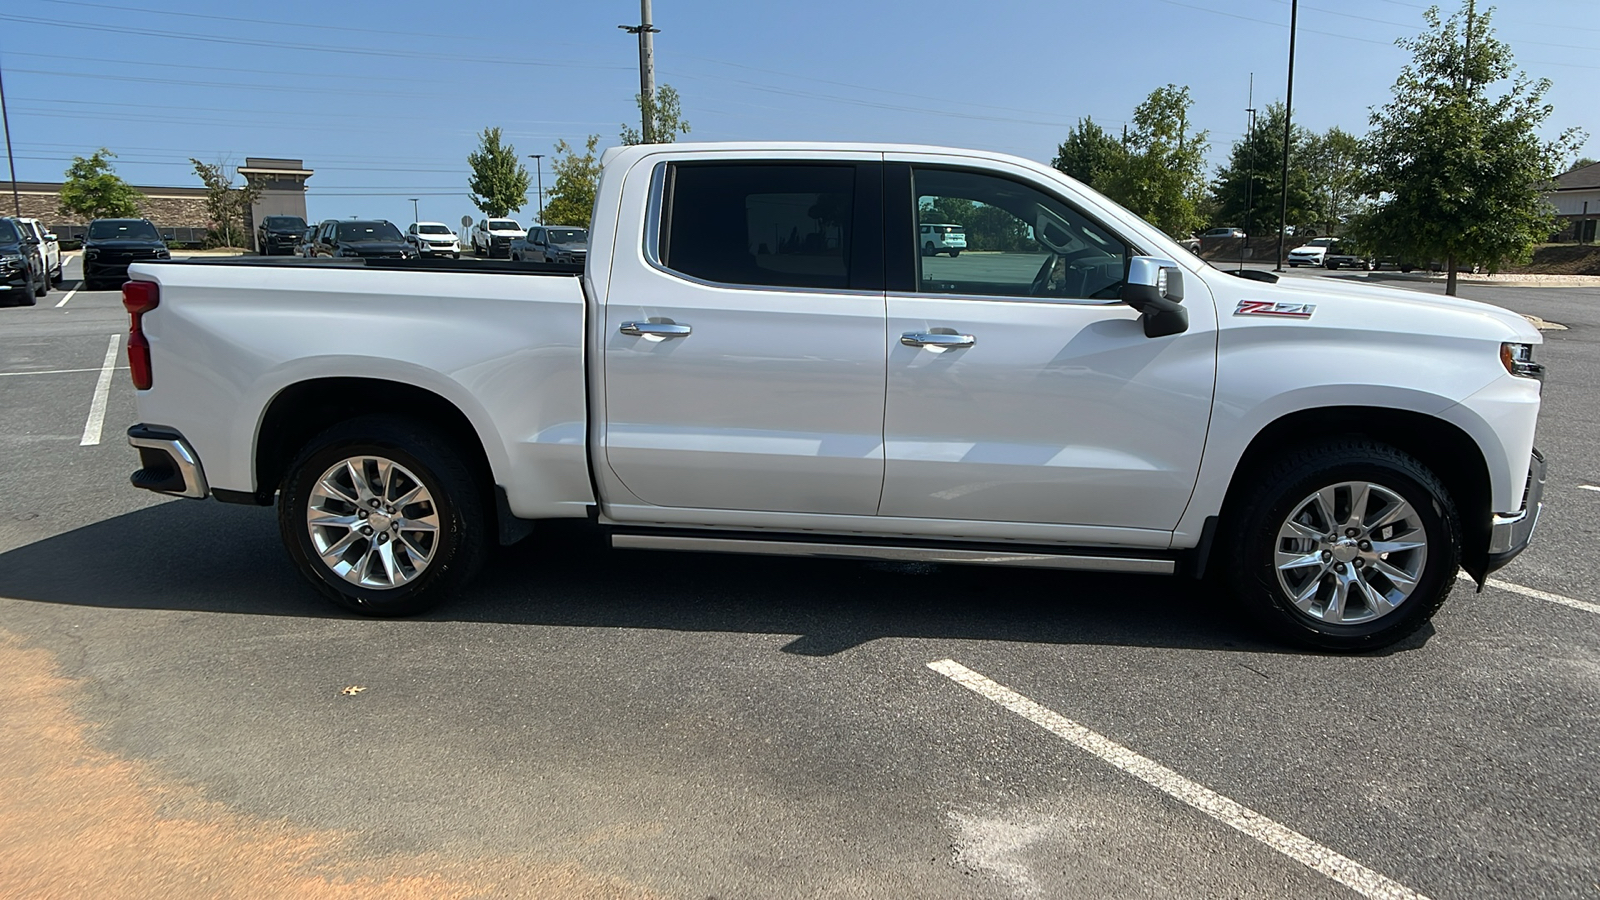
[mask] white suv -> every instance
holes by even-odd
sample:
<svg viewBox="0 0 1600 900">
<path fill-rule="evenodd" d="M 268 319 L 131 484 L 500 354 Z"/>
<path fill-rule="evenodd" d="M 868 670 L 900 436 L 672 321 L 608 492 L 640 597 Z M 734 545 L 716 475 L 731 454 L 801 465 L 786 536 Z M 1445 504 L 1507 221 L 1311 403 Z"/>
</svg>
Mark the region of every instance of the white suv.
<svg viewBox="0 0 1600 900">
<path fill-rule="evenodd" d="M 455 259 L 460 258 L 460 244 L 457 236 L 446 224 L 434 222 L 418 222 L 410 224 L 405 239 L 416 248 L 420 256 L 429 257 L 449 257 Z"/>
<path fill-rule="evenodd" d="M 956 224 L 921 224 L 919 238 L 923 256 L 932 256 L 942 253 L 947 253 L 953 258 L 957 257 L 961 251 L 968 248 L 963 226 Z"/>
<path fill-rule="evenodd" d="M 26 240 L 37 242 L 37 251 L 41 265 L 40 271 L 48 272 L 47 284 L 58 285 L 63 281 L 63 264 L 57 235 L 48 231 L 38 219 L 28 218 L 15 218 Z"/>
</svg>

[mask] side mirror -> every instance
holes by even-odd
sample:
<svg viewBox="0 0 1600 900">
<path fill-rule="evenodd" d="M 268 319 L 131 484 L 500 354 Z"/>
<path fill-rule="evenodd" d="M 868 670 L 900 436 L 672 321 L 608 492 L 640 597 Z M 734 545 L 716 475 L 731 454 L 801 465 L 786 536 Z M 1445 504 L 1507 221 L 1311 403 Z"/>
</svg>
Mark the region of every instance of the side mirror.
<svg viewBox="0 0 1600 900">
<path fill-rule="evenodd" d="M 1169 336 L 1187 331 L 1189 323 L 1187 311 L 1181 304 L 1184 294 L 1181 270 L 1173 260 L 1155 257 L 1134 257 L 1130 262 L 1127 276 L 1121 294 L 1121 300 L 1140 312 L 1145 334 L 1150 338 Z"/>
<path fill-rule="evenodd" d="M 51 232 L 46 232 L 44 235 L 44 239 L 48 242 L 57 242 L 59 239 L 55 233 Z"/>
</svg>

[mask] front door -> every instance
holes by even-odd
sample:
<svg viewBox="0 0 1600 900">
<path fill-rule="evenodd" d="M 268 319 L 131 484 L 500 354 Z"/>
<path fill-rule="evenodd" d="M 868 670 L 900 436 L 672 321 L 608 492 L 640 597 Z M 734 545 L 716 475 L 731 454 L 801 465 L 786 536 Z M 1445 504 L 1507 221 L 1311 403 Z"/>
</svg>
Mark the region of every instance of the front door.
<svg viewBox="0 0 1600 900">
<path fill-rule="evenodd" d="M 604 461 L 623 488 L 645 506 L 820 514 L 873 515 L 883 479 L 884 311 L 882 284 L 881 164 L 793 161 L 738 163 L 687 160 L 659 164 L 653 175 L 656 204 L 643 253 L 619 238 L 604 322 Z M 613 496 L 612 516 L 640 518 L 619 508 Z"/>
<path fill-rule="evenodd" d="M 957 256 L 934 256 L 919 242 L 913 290 L 888 294 L 889 354 L 885 424 L 886 472 L 880 515 L 889 516 L 1165 530 L 1174 529 L 1194 488 L 1211 409 L 1215 359 L 1215 316 L 1202 285 L 1190 290 L 1190 331 L 1166 338 L 1145 338 L 1136 312 L 1117 299 L 1133 247 L 1070 204 L 1009 172 L 912 165 L 912 194 L 918 222 L 962 225 L 967 247 Z M 908 168 L 889 167 L 903 178 Z"/>
</svg>

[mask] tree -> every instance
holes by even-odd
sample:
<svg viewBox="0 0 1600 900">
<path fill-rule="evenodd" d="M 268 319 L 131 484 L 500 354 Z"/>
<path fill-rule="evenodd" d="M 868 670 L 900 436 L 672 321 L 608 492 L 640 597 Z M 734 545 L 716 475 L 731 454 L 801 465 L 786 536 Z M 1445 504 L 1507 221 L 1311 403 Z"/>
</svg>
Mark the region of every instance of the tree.
<svg viewBox="0 0 1600 900">
<path fill-rule="evenodd" d="M 1127 155 L 1119 141 L 1091 120 L 1085 116 L 1070 131 L 1059 147 L 1051 166 L 1093 188 L 1104 191 L 1113 174 L 1122 168 Z"/>
<path fill-rule="evenodd" d="M 690 133 L 690 124 L 682 118 L 680 95 L 669 85 L 663 85 L 657 89 L 655 98 L 647 98 L 642 92 L 635 95 L 635 101 L 641 112 L 641 121 L 650 123 L 649 135 L 645 135 L 627 124 L 623 124 L 620 139 L 623 145 L 635 145 L 647 143 L 673 143 L 677 135 Z"/>
<path fill-rule="evenodd" d="M 584 153 L 580 155 L 564 140 L 557 140 L 552 165 L 555 180 L 545 207 L 545 221 L 553 224 L 588 227 L 591 219 L 600 172 L 596 151 L 599 139 L 598 134 L 587 137 Z"/>
<path fill-rule="evenodd" d="M 1276 234 L 1283 209 L 1283 155 L 1286 109 L 1282 103 L 1270 103 L 1256 120 L 1250 133 L 1233 145 L 1227 162 L 1219 171 L 1212 185 L 1215 208 L 1211 221 L 1218 225 L 1236 225 L 1252 236 Z M 1303 128 L 1294 127 L 1291 134 L 1287 223 L 1298 227 L 1315 220 L 1314 198 L 1307 166 L 1309 137 Z"/>
<path fill-rule="evenodd" d="M 60 192 L 60 213 L 85 219 L 137 217 L 144 195 L 118 177 L 109 161 L 117 155 L 105 148 L 100 148 L 88 158 L 75 157 L 65 174 L 66 178 Z"/>
<path fill-rule="evenodd" d="M 529 174 L 517 155 L 513 144 L 502 144 L 502 133 L 499 127 L 484 129 L 480 136 L 480 148 L 469 155 L 467 160 L 472 172 L 469 184 L 474 205 L 486 215 L 492 217 L 503 217 L 520 210 L 525 204 L 530 182 Z"/>
<path fill-rule="evenodd" d="M 1188 88 L 1171 84 L 1154 90 L 1135 111 L 1126 146 L 1127 158 L 1123 166 L 1109 178 L 1104 193 L 1173 237 L 1186 237 L 1203 224 L 1200 213 L 1205 194 L 1204 157 L 1209 145 L 1207 131 L 1191 132 L 1187 130 L 1187 114 L 1192 102 Z"/>
<path fill-rule="evenodd" d="M 1360 139 L 1335 126 L 1323 134 L 1311 136 L 1303 151 L 1303 166 L 1309 182 L 1312 216 L 1301 221 L 1318 225 L 1324 234 L 1336 234 L 1342 231 L 1345 223 L 1365 209 L 1366 203 L 1360 192 L 1362 161 Z"/>
<path fill-rule="evenodd" d="M 248 240 L 245 222 L 247 215 L 260 192 L 258 187 L 247 184 L 241 188 L 234 188 L 226 159 L 209 165 L 191 157 L 190 161 L 206 188 L 205 206 L 210 229 L 206 242 L 212 247 L 244 247 Z"/>
<path fill-rule="evenodd" d="M 1600 161 L 1594 158 L 1585 156 L 1577 159 L 1573 163 L 1566 171 L 1572 171 L 1592 165 Z"/>
<path fill-rule="evenodd" d="M 1457 263 L 1485 265 L 1492 271 L 1507 263 L 1527 260 L 1534 246 L 1554 231 L 1554 213 L 1542 196 L 1562 164 L 1581 144 L 1581 132 L 1570 128 L 1552 141 L 1541 141 L 1536 130 L 1554 111 L 1543 99 L 1551 83 L 1516 70 L 1509 46 L 1495 38 L 1488 13 L 1478 14 L 1473 0 L 1466 0 L 1461 10 L 1442 20 L 1436 6 L 1423 13 L 1428 29 L 1417 37 L 1397 42 L 1414 55 L 1393 85 L 1393 100 L 1371 114 L 1372 129 L 1362 147 L 1369 166 L 1361 187 L 1369 196 L 1384 196 L 1370 214 L 1357 218 L 1357 236 L 1370 248 L 1422 262 L 1442 258 L 1447 272 L 1446 294 L 1455 295 Z M 1503 84 L 1503 93 L 1490 97 L 1488 87 Z"/>
</svg>

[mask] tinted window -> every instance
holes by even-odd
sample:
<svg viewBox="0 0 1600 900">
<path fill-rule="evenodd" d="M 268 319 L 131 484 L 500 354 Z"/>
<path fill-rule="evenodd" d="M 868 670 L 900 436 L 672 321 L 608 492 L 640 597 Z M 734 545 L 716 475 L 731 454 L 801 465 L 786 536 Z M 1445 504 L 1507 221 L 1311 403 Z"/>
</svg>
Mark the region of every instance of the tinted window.
<svg viewBox="0 0 1600 900">
<path fill-rule="evenodd" d="M 588 239 L 587 231 L 582 229 L 549 229 L 548 234 L 548 242 L 559 244 L 586 244 Z"/>
<path fill-rule="evenodd" d="M 286 231 L 301 230 L 307 226 L 304 220 L 297 216 L 268 216 L 263 221 L 266 228 Z"/>
<path fill-rule="evenodd" d="M 160 236 L 149 222 L 139 220 L 101 220 L 91 222 L 88 232 L 88 238 L 94 240 L 139 240 L 160 241 Z"/>
<path fill-rule="evenodd" d="M 996 176 L 965 171 L 917 168 L 913 173 L 919 224 L 919 288 L 920 292 L 1032 297 L 1116 299 L 1120 290 L 1129 254 L 1126 244 L 1062 202 L 1029 185 Z"/>
<path fill-rule="evenodd" d="M 0 243 L 14 244 L 20 242 L 21 238 L 15 224 L 10 219 L 0 219 Z"/>
<path fill-rule="evenodd" d="M 445 226 L 436 224 L 422 224 L 414 227 L 416 227 L 417 232 L 424 234 L 428 234 L 449 235 L 454 233 Z"/>
<path fill-rule="evenodd" d="M 855 167 L 794 164 L 772 165 L 680 165 L 672 173 L 661 250 L 662 264 L 681 273 L 714 282 L 778 286 L 845 289 L 849 287 L 849 254 Z"/>
<path fill-rule="evenodd" d="M 489 223 L 489 230 L 494 231 L 499 231 L 503 230 L 510 231 L 521 231 L 521 227 L 517 222 L 508 220 L 494 220 Z"/>
<path fill-rule="evenodd" d="M 338 240 L 345 242 L 381 242 L 385 241 L 396 242 L 404 240 L 399 231 L 393 224 L 385 221 L 338 222 L 337 229 Z"/>
</svg>

